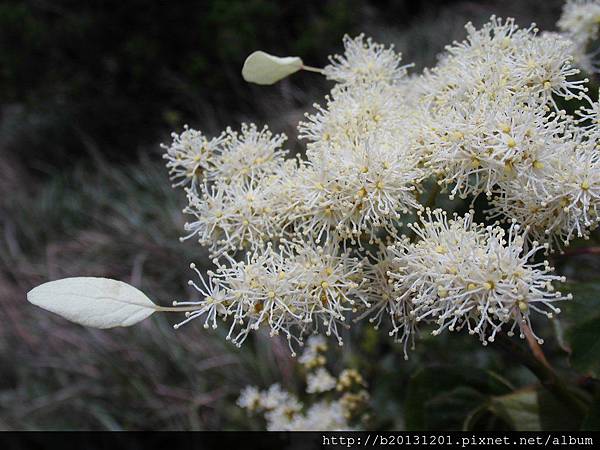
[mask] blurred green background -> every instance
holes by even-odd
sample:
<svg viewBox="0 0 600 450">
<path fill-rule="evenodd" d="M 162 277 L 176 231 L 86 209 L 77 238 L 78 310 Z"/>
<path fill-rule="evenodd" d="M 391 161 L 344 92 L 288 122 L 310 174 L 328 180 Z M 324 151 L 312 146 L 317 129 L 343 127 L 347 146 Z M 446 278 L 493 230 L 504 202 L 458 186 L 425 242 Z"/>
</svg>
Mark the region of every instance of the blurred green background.
<svg viewBox="0 0 600 450">
<path fill-rule="evenodd" d="M 483 23 L 492 14 L 515 17 L 522 26 L 534 21 L 544 30 L 553 30 L 563 2 L 555 0 L 426 1 L 313 1 L 219 0 L 187 2 L 32 0 L 0 3 L 0 361 L 0 429 L 201 429 L 260 429 L 263 425 L 234 406 L 238 393 L 247 383 L 265 387 L 277 380 L 291 390 L 300 390 L 298 373 L 285 344 L 258 334 L 239 351 L 224 341 L 222 331 L 210 332 L 193 323 L 175 332 L 170 326 L 174 317 L 155 317 L 131 329 L 104 331 L 85 329 L 28 305 L 24 296 L 31 287 L 50 279 L 78 275 L 108 276 L 132 283 L 163 304 L 195 295 L 187 290 L 188 263 L 208 264 L 204 250 L 190 242 L 181 244 L 183 195 L 171 189 L 158 145 L 186 123 L 209 134 L 245 121 L 268 122 L 273 130 L 286 132 L 294 149 L 295 126 L 312 103 L 319 102 L 331 86 L 312 73 L 300 73 L 270 88 L 244 84 L 239 72 L 247 54 L 259 48 L 280 55 L 299 55 L 312 66 L 323 66 L 329 53 L 340 52 L 342 35 L 363 32 L 402 51 L 406 62 L 415 62 L 418 69 L 432 65 L 445 44 L 464 37 L 465 22 Z M 394 429 L 415 428 L 458 429 L 549 428 L 561 424 L 539 412 L 556 408 L 556 399 L 543 395 L 532 372 L 499 346 L 484 350 L 474 338 L 458 334 L 430 339 L 426 332 L 407 363 L 385 333 L 357 327 L 345 347 L 332 353 L 331 363 L 359 368 L 369 380 L 373 397 L 372 427 Z M 591 355 L 571 355 L 580 361 L 579 372 L 571 370 L 562 325 L 538 327 L 547 340 L 544 351 L 555 367 L 586 394 L 592 395 L 598 367 L 588 364 Z M 593 281 L 598 268 L 597 256 L 584 254 L 556 264 L 574 280 Z M 593 283 L 565 315 L 567 322 L 586 315 L 590 302 L 598 306 Z M 574 427 L 592 419 L 574 413 Z"/>
</svg>

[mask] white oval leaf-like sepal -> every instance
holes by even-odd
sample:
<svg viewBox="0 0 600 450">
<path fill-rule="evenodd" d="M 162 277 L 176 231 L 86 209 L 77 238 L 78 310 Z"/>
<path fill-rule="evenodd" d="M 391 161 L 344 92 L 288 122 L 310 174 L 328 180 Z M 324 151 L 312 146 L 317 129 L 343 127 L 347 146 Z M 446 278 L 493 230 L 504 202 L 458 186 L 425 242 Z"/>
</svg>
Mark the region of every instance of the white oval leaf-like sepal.
<svg viewBox="0 0 600 450">
<path fill-rule="evenodd" d="M 72 277 L 44 283 L 28 292 L 27 297 L 28 301 L 35 305 L 52 312 L 81 325 L 103 329 L 121 326 L 130 326 L 146 318 L 159 308 L 142 292 L 129 284 L 113 279 L 90 277 Z"/>
<path fill-rule="evenodd" d="M 277 57 L 261 51 L 256 51 L 248 56 L 242 69 L 242 76 L 246 81 L 262 85 L 270 85 L 300 70 L 303 65 L 301 58 L 297 57 Z"/>
</svg>

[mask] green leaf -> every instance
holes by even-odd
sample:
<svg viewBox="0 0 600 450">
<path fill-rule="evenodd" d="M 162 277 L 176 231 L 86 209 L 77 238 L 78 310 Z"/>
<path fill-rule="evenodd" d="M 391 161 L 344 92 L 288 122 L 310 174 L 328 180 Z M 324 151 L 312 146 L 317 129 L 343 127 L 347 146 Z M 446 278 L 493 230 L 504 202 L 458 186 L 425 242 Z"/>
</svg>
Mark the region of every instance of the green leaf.
<svg viewBox="0 0 600 450">
<path fill-rule="evenodd" d="M 590 409 L 583 422 L 581 426 L 581 430 L 586 431 L 600 431 L 600 386 L 596 386 L 596 392 L 592 403 Z"/>
<path fill-rule="evenodd" d="M 512 425 L 513 429 L 517 431 L 538 431 L 542 429 L 539 416 L 538 395 L 536 387 L 522 389 L 506 395 L 493 398 L 490 405 L 490 410 L 503 418 Z"/>
<path fill-rule="evenodd" d="M 543 387 L 538 387 L 538 400 L 541 428 L 545 431 L 576 430 L 580 428 L 582 419 L 580 412 L 569 410 L 565 403 L 561 401 Z M 574 390 L 573 395 L 577 395 Z"/>
<path fill-rule="evenodd" d="M 422 369 L 413 375 L 409 382 L 405 404 L 405 413 L 406 429 L 411 430 L 430 430 L 434 429 L 461 430 L 466 417 L 470 416 L 488 402 L 491 396 L 505 394 L 510 391 L 509 386 L 499 377 L 487 371 L 470 367 L 441 366 Z"/>
<path fill-rule="evenodd" d="M 572 350 L 571 358 L 570 358 L 572 366 L 577 370 L 583 373 L 588 374 L 597 379 L 600 375 L 600 315 L 584 322 L 573 325 L 567 332 L 567 339 L 569 340 Z"/>
<path fill-rule="evenodd" d="M 566 338 L 572 351 L 570 360 L 573 368 L 580 372 L 598 378 L 600 374 L 600 283 L 583 283 L 575 285 L 570 285 L 566 287 L 572 292 L 574 297 L 572 301 L 565 305 L 567 322 L 569 323 L 566 333 Z"/>
</svg>

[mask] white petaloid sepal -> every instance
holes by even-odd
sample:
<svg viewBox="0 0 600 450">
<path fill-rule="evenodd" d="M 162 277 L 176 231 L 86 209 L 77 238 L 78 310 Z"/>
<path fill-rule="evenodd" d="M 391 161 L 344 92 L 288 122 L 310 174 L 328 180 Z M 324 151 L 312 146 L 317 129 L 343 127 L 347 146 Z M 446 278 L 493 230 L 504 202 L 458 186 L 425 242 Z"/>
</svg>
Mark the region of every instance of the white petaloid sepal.
<svg viewBox="0 0 600 450">
<path fill-rule="evenodd" d="M 142 292 L 129 284 L 113 279 L 90 277 L 72 277 L 44 283 L 28 292 L 27 297 L 28 301 L 35 305 L 52 312 L 81 325 L 103 329 L 121 326 L 130 326 L 146 318 L 160 308 L 155 304 Z"/>
<path fill-rule="evenodd" d="M 302 69 L 303 65 L 302 59 L 298 57 L 277 57 L 261 51 L 255 51 L 246 58 L 242 70 L 242 76 L 246 81 L 262 85 L 270 85 Z"/>
</svg>

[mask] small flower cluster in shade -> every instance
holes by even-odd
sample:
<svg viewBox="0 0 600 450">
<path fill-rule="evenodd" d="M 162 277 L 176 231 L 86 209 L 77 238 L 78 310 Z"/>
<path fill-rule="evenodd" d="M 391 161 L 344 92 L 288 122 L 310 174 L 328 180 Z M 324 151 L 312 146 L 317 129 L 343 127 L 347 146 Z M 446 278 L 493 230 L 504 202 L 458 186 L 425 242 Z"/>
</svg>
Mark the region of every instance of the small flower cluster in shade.
<svg viewBox="0 0 600 450">
<path fill-rule="evenodd" d="M 561 250 L 576 238 L 588 238 L 600 219 L 599 104 L 590 98 L 586 80 L 575 65 L 575 42 L 564 33 L 540 33 L 535 25 L 520 29 L 512 19 L 493 18 L 479 29 L 467 23 L 467 39 L 447 46 L 436 67 L 410 75 L 399 54 L 363 36 L 344 38 L 344 55 L 335 55 L 321 72 L 335 83 L 328 96 L 301 120 L 297 134 L 307 147 L 301 157 L 290 158 L 283 147 L 286 137 L 250 124 L 212 138 L 187 127 L 166 148 L 165 158 L 175 185 L 185 188 L 188 196 L 186 239 L 195 239 L 208 248 L 216 268 L 191 283 L 203 296 L 199 301 L 177 303 L 191 308 L 182 324 L 200 318 L 206 327 L 217 328 L 219 320 L 229 321 L 227 339 L 240 346 L 252 331 L 262 328 L 287 338 L 293 355 L 311 333 L 333 336 L 341 345 L 343 330 L 362 318 L 385 330 L 408 351 L 424 324 L 435 335 L 448 331 L 466 330 L 487 345 L 500 333 L 534 336 L 532 316 L 552 318 L 561 311 L 555 304 L 570 297 L 555 291 L 553 283 L 565 281 L 554 274 L 542 254 Z M 482 200 L 485 223 L 473 223 L 474 212 L 461 216 L 431 210 L 437 190 L 452 199 Z M 561 108 L 567 101 L 580 105 L 570 114 Z"/>
<path fill-rule="evenodd" d="M 349 369 L 343 370 L 337 377 L 331 374 L 326 367 L 327 341 L 321 336 L 311 336 L 306 343 L 306 347 L 299 360 L 304 369 L 307 396 L 306 401 L 302 401 L 294 394 L 284 390 L 279 384 L 274 384 L 264 391 L 254 386 L 248 386 L 242 391 L 237 403 L 242 408 L 253 414 L 260 414 L 264 417 L 268 431 L 346 431 L 357 430 L 367 416 L 369 397 L 364 379 L 357 370 Z"/>
<path fill-rule="evenodd" d="M 562 14 L 557 24 L 560 31 L 566 35 L 574 44 L 573 55 L 578 65 L 588 72 L 593 73 L 599 71 L 599 67 L 597 42 L 600 32 L 600 1 L 596 0 L 567 0 L 563 8 Z"/>
</svg>

